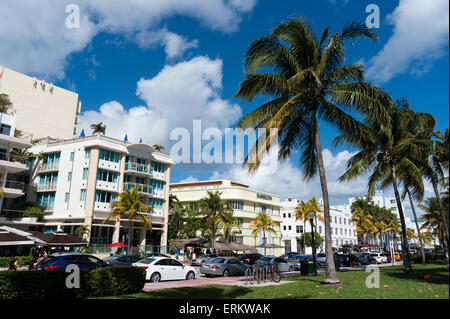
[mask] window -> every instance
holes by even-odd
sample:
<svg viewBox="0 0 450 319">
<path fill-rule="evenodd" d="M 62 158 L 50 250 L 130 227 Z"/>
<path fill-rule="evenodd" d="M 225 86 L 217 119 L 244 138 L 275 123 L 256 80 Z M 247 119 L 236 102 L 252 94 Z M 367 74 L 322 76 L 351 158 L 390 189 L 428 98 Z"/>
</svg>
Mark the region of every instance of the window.
<svg viewBox="0 0 450 319">
<path fill-rule="evenodd" d="M 344 232 L 345 236 L 347 236 L 347 229 L 345 229 Z"/>
<path fill-rule="evenodd" d="M 337 218 L 336 215 L 334 219 L 336 224 L 337 224 Z"/>
<path fill-rule="evenodd" d="M 83 168 L 83 180 L 87 180 L 88 178 L 88 168 Z"/>
<path fill-rule="evenodd" d="M 284 212 L 283 217 L 284 218 L 286 218 L 286 214 Z"/>
<path fill-rule="evenodd" d="M 317 227 L 319 228 L 319 233 L 322 233 L 322 226 Z"/>
<path fill-rule="evenodd" d="M 335 229 L 335 233 L 337 236 L 338 232 L 338 228 Z"/>
<path fill-rule="evenodd" d="M 303 226 L 301 225 L 297 225 L 296 228 L 296 233 L 301 233 L 299 234 L 303 233 Z"/>
<path fill-rule="evenodd" d="M 86 148 L 85 151 L 85 159 L 89 159 L 90 157 L 90 148 Z"/>
<path fill-rule="evenodd" d="M 117 183 L 118 177 L 118 173 L 108 171 L 100 169 L 99 169 L 97 173 L 97 180 L 99 180 L 107 182 L 112 182 Z M 125 175 L 125 182 L 127 183 L 131 182 L 131 176 L 127 175 Z"/>
<path fill-rule="evenodd" d="M 69 193 L 65 193 L 65 203 L 68 203 L 69 199 Z"/>
<path fill-rule="evenodd" d="M 100 149 L 99 159 L 117 163 L 121 162 L 120 161 L 120 154 L 117 152 L 116 152 L 109 150 L 104 149 Z"/>
<path fill-rule="evenodd" d="M 283 226 L 283 230 L 286 230 L 286 226 Z"/>
<path fill-rule="evenodd" d="M 290 231 L 292 229 L 291 225 L 289 225 L 288 228 Z"/>
<path fill-rule="evenodd" d="M 291 218 L 291 213 L 289 213 L 288 216 L 288 218 Z"/>
<path fill-rule="evenodd" d="M 7 125 L 1 124 L 0 130 L 0 134 L 7 135 L 9 136 L 10 134 L 11 126 Z"/>
<path fill-rule="evenodd" d="M 116 196 L 115 193 L 104 191 L 99 191 L 97 190 L 95 194 L 95 202 L 108 203 L 114 201 Z"/>
<path fill-rule="evenodd" d="M 244 201 L 231 201 L 231 205 L 233 210 L 243 210 L 244 203 L 242 202 Z"/>
<path fill-rule="evenodd" d="M 74 152 L 71 152 L 70 155 L 70 162 L 73 162 L 74 160 Z"/>
<path fill-rule="evenodd" d="M 344 220 L 344 225 L 346 225 L 346 218 L 342 219 Z"/>
<path fill-rule="evenodd" d="M 340 230 L 340 235 L 344 234 L 343 233 L 342 227 Z"/>
<path fill-rule="evenodd" d="M 84 202 L 86 198 L 86 189 L 81 189 L 80 192 L 80 202 Z"/>
<path fill-rule="evenodd" d="M 339 224 L 342 224 L 342 220 L 340 216 L 339 220 Z"/>
<path fill-rule="evenodd" d="M 68 172 L 68 176 L 67 181 L 71 181 L 72 176 L 72 172 Z"/>
</svg>

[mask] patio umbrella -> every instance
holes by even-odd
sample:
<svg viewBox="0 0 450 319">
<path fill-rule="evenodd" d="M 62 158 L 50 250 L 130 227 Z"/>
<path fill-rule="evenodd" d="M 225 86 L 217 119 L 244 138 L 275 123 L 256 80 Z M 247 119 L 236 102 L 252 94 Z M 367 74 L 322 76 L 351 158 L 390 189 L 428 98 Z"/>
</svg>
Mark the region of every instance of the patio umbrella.
<svg viewBox="0 0 450 319">
<path fill-rule="evenodd" d="M 217 250 L 233 250 L 231 247 L 231 245 L 226 243 L 220 242 L 215 242 L 214 244 L 214 248 Z M 198 245 L 205 248 L 212 248 L 212 245 L 209 241 Z"/>
<path fill-rule="evenodd" d="M 258 245 L 255 247 L 262 248 L 283 248 L 283 246 L 275 244 L 270 244 L 266 243 L 264 244 Z"/>
<path fill-rule="evenodd" d="M 231 251 L 232 250 L 239 251 L 247 251 L 254 250 L 254 247 L 253 247 L 238 243 L 231 243 L 230 245 L 229 243 Z"/>
<path fill-rule="evenodd" d="M 122 248 L 127 247 L 127 245 L 123 243 L 113 243 L 109 245 L 108 246 L 108 247 L 115 248 Z"/>
</svg>

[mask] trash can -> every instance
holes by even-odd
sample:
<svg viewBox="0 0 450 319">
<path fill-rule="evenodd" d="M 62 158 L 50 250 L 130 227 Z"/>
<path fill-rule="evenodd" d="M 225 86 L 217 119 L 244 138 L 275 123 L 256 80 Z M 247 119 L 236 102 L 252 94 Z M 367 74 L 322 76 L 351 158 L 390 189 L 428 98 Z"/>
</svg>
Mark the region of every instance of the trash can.
<svg viewBox="0 0 450 319">
<path fill-rule="evenodd" d="M 314 273 L 314 263 L 310 261 L 309 261 L 307 266 L 308 268 L 308 273 L 311 275 L 315 274 Z"/>
<path fill-rule="evenodd" d="M 301 276 L 307 276 L 309 273 L 308 261 L 301 261 L 300 264 Z"/>
</svg>

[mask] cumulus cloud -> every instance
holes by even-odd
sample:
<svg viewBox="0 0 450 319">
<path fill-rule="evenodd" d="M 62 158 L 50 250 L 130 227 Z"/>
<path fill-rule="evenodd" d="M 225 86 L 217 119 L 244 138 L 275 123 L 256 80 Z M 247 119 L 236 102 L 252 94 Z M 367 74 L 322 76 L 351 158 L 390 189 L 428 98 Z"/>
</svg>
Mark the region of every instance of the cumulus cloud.
<svg viewBox="0 0 450 319">
<path fill-rule="evenodd" d="M 256 0 L 154 0 L 150 1 L 136 0 L 98 0 L 94 1 L 86 0 L 56 0 L 5 0 L 0 13 L 0 63 L 21 72 L 35 74 L 46 77 L 52 77 L 63 78 L 68 56 L 72 54 L 84 50 L 96 35 L 103 32 L 123 36 L 129 39 L 136 40 L 136 34 L 143 32 L 156 32 L 161 30 L 160 23 L 165 19 L 175 16 L 186 16 L 194 19 L 206 28 L 226 33 L 233 32 L 237 30 L 243 14 L 251 11 L 256 4 Z M 187 41 L 183 36 L 167 31 L 161 41 L 169 58 L 177 57 L 186 50 L 197 46 L 197 41 Z M 66 6 L 73 3 L 80 7 L 80 28 L 70 29 L 66 27 L 66 20 L 70 13 L 66 13 Z"/>
<path fill-rule="evenodd" d="M 145 103 L 144 105 L 131 107 L 127 109 L 117 101 L 113 101 L 103 104 L 98 111 L 86 111 L 80 117 L 79 130 L 85 129 L 88 133 L 90 124 L 101 122 L 106 123 L 108 136 L 123 139 L 126 133 L 131 141 L 138 141 L 143 138 L 144 143 L 151 144 L 157 143 L 167 146 L 171 130 L 179 127 L 191 130 L 193 120 L 201 120 L 203 128 L 212 127 L 222 129 L 230 126 L 241 117 L 242 111 L 240 106 L 229 101 L 221 98 L 222 78 L 222 60 L 200 56 L 174 65 L 167 65 L 154 78 L 138 80 L 136 93 Z"/>
<path fill-rule="evenodd" d="M 449 0 L 432 0 L 428 1 L 416 0 L 400 0 L 400 2 L 392 14 L 388 15 L 388 22 L 394 26 L 393 34 L 386 43 L 381 51 L 375 56 L 368 61 L 368 66 L 366 75 L 368 79 L 381 83 L 388 81 L 396 75 L 407 72 L 418 76 L 431 70 L 433 61 L 441 57 L 445 54 L 448 47 L 449 27 Z"/>
</svg>

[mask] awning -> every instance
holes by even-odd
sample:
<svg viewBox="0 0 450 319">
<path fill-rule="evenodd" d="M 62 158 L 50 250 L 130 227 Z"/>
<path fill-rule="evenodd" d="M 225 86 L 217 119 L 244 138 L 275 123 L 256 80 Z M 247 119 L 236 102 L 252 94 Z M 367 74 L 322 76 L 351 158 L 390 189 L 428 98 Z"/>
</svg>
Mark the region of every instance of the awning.
<svg viewBox="0 0 450 319">
<path fill-rule="evenodd" d="M 82 239 L 78 237 L 62 232 L 57 232 L 46 234 L 39 232 L 35 231 L 31 231 L 32 237 L 36 238 L 36 239 L 40 240 L 43 245 L 51 247 L 60 247 L 81 246 L 85 246 L 89 244 Z"/>
<path fill-rule="evenodd" d="M 30 245 L 34 245 L 34 241 L 26 237 L 4 230 L 0 230 L 0 246 L 17 246 Z"/>
</svg>

